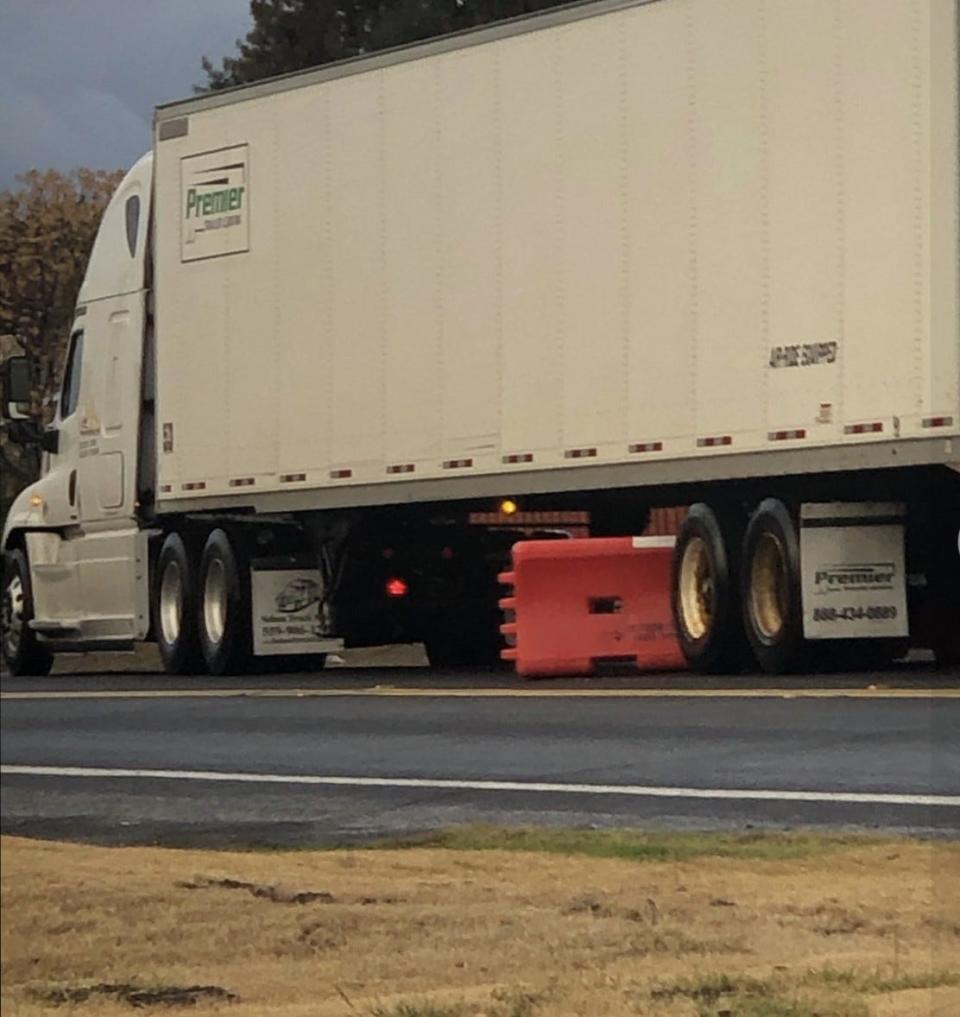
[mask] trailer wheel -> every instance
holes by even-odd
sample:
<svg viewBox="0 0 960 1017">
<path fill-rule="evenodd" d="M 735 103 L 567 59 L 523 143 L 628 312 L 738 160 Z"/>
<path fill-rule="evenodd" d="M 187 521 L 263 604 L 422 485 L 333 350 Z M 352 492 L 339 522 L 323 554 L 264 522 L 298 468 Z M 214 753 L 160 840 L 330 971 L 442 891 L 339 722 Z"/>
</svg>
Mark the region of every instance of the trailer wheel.
<svg viewBox="0 0 960 1017">
<path fill-rule="evenodd" d="M 722 524 L 716 513 L 706 503 L 692 505 L 677 538 L 674 551 L 671 591 L 671 607 L 680 645 L 690 667 L 700 673 L 716 673 L 739 668 L 743 640 L 737 579 L 739 529 L 734 519 L 725 517 Z"/>
<path fill-rule="evenodd" d="M 931 563 L 928 574 L 929 592 L 931 599 L 932 645 L 937 665 L 942 668 L 960 666 L 960 628 L 956 621 L 957 590 L 960 586 L 960 532 L 955 523 L 943 527 L 943 534 L 938 543 L 940 552 Z"/>
<path fill-rule="evenodd" d="M 236 674 L 246 670 L 251 660 L 250 591 L 249 569 L 244 555 L 222 529 L 216 529 L 208 537 L 201 556 L 199 586 L 200 592 L 197 616 L 201 650 L 208 669 L 214 675 Z"/>
<path fill-rule="evenodd" d="M 14 549 L 4 555 L 2 607 L 2 655 L 14 677 L 43 676 L 49 674 L 53 661 L 53 654 L 43 645 L 38 642 L 36 633 L 28 626 L 34 615 L 31 580 L 27 558 L 24 552 L 18 549 Z"/>
<path fill-rule="evenodd" d="M 778 499 L 765 499 L 755 510 L 747 526 L 742 555 L 742 596 L 744 627 L 755 657 L 762 669 L 771 674 L 780 674 L 800 667 L 803 647 L 801 584 L 798 541 L 795 524 L 786 507 Z"/>
<path fill-rule="evenodd" d="M 199 642 L 196 620 L 196 566 L 181 535 L 175 532 L 166 536 L 157 560 L 154 599 L 154 625 L 158 647 L 166 673 L 180 675 L 199 674 L 205 670 Z"/>
</svg>

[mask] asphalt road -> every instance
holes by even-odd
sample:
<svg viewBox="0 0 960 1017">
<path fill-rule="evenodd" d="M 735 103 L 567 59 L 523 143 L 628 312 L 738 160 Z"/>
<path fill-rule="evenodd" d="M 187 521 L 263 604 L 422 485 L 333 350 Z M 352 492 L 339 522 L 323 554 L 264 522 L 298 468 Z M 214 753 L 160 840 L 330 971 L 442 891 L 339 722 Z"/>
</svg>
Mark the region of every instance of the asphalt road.
<svg viewBox="0 0 960 1017">
<path fill-rule="evenodd" d="M 89 676 L 3 684 L 1 760 L 3 766 L 0 823 L 4 832 L 107 842 L 193 844 L 315 844 L 406 834 L 462 822 L 644 828 L 851 827 L 960 835 L 960 692 L 955 683 L 915 669 L 872 690 L 870 680 L 793 680 L 776 689 L 757 688 L 758 683 L 675 681 L 666 692 L 635 680 L 520 687 L 499 675 L 446 676 L 412 670 L 186 683 L 145 676 Z"/>
</svg>

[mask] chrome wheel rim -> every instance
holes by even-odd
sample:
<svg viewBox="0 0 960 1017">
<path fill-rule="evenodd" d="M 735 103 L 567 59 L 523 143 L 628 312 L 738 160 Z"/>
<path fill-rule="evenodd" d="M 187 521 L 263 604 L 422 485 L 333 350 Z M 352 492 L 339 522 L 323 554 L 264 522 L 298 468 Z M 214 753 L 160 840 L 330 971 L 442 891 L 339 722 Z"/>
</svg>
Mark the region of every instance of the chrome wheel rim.
<svg viewBox="0 0 960 1017">
<path fill-rule="evenodd" d="M 22 579 L 19 574 L 14 574 L 9 580 L 4 592 L 2 614 L 5 652 L 8 658 L 12 660 L 18 653 L 21 643 L 24 621 L 24 605 L 25 597 Z"/>
<path fill-rule="evenodd" d="M 213 558 L 208 564 L 204 587 L 204 623 L 207 635 L 211 643 L 218 644 L 222 641 L 225 631 L 227 612 L 227 591 L 226 572 L 223 562 L 218 558 Z"/>
<path fill-rule="evenodd" d="M 757 632 L 768 642 L 773 642 L 782 634 L 788 610 L 788 591 L 786 555 L 782 542 L 776 534 L 765 532 L 760 536 L 753 554 L 750 567 L 750 594 L 749 599 L 751 620 Z"/>
<path fill-rule="evenodd" d="M 713 618 L 714 579 L 706 543 L 700 536 L 694 536 L 686 543 L 681 560 L 679 580 L 679 598 L 681 619 L 684 629 L 691 639 L 700 640 L 710 632 Z"/>
<path fill-rule="evenodd" d="M 182 627 L 183 601 L 183 579 L 178 562 L 170 560 L 164 569 L 161 580 L 159 613 L 162 636 L 166 644 L 172 645 L 179 639 Z"/>
</svg>

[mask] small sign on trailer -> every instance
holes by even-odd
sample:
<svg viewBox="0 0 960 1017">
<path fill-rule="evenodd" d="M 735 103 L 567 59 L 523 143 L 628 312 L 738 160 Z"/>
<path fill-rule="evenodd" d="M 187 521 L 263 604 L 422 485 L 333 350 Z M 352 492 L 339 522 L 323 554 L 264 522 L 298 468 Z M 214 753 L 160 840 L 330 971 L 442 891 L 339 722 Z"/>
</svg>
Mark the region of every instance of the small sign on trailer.
<svg viewBox="0 0 960 1017">
<path fill-rule="evenodd" d="M 899 504 L 826 503 L 802 505 L 800 540 L 804 637 L 811 640 L 859 638 L 895 638 L 908 636 L 904 544 L 905 508 Z"/>
<path fill-rule="evenodd" d="M 327 637 L 323 614 L 323 583 L 318 569 L 277 567 L 266 560 L 252 562 L 251 575 L 251 603 L 253 630 L 253 651 L 256 656 L 271 656 L 293 654 L 317 654 L 335 652 L 343 649 L 343 640 Z"/>
</svg>

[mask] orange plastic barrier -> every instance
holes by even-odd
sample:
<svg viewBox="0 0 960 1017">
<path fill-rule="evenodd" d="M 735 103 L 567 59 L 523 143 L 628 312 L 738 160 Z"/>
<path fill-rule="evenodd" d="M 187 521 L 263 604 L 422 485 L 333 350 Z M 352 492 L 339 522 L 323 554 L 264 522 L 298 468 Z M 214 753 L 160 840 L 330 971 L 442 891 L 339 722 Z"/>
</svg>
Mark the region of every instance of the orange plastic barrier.
<svg viewBox="0 0 960 1017">
<path fill-rule="evenodd" d="M 675 634 L 670 607 L 671 560 L 674 541 L 673 537 L 622 537 L 518 542 L 513 549 L 513 571 L 499 574 L 500 583 L 513 587 L 513 594 L 498 601 L 507 619 L 500 629 L 510 646 L 500 652 L 502 659 L 514 662 L 518 676 L 527 677 L 593 674 L 597 661 L 632 661 L 642 670 L 678 670 L 686 664 Z"/>
</svg>

